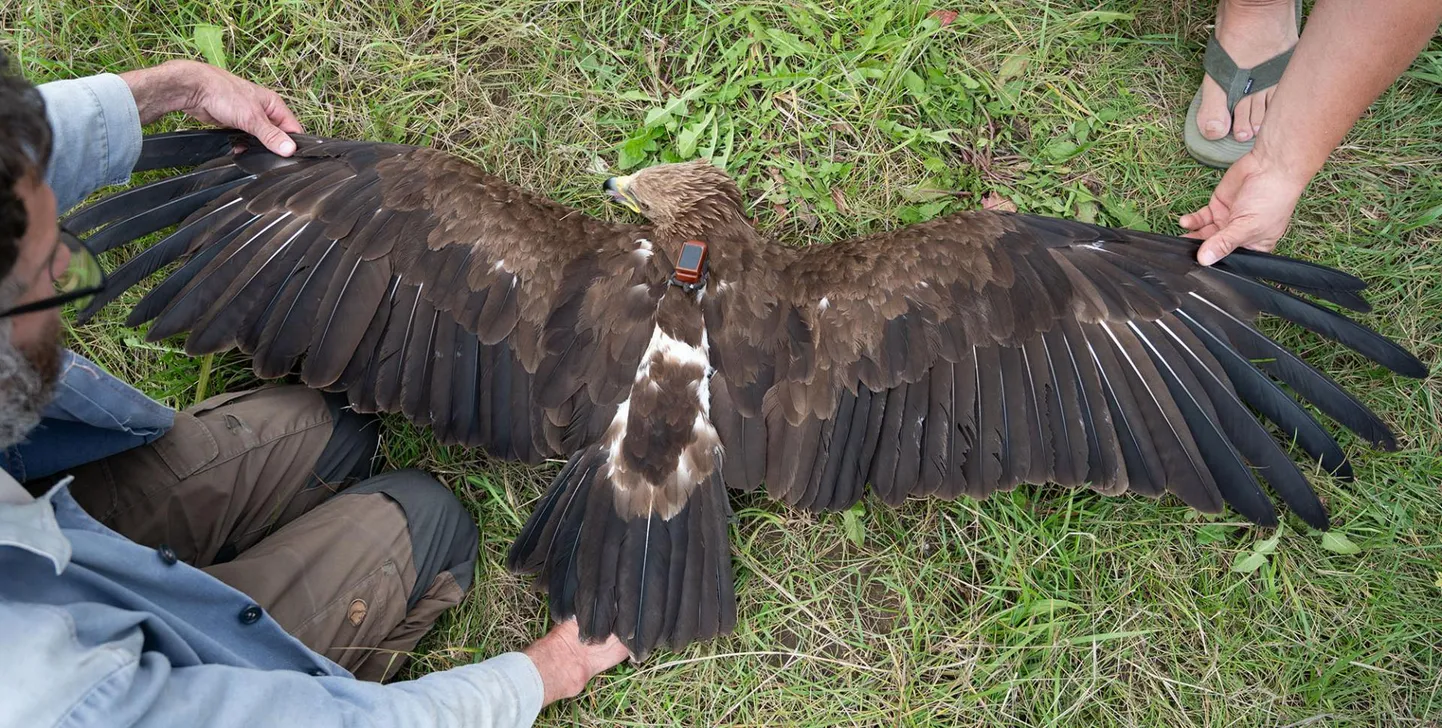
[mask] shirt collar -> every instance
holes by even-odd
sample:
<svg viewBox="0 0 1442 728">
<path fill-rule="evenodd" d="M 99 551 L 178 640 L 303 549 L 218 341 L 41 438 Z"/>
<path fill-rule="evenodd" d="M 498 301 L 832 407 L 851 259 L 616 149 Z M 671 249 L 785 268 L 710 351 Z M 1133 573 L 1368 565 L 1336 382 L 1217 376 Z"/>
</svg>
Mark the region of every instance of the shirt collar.
<svg viewBox="0 0 1442 728">
<path fill-rule="evenodd" d="M 53 494 L 70 483 L 73 477 L 67 476 L 39 498 L 32 497 L 12 476 L 0 468 L 0 547 L 15 547 L 48 559 L 53 563 L 57 576 L 69 563 L 72 551 L 71 543 L 59 527 L 51 501 Z"/>
</svg>

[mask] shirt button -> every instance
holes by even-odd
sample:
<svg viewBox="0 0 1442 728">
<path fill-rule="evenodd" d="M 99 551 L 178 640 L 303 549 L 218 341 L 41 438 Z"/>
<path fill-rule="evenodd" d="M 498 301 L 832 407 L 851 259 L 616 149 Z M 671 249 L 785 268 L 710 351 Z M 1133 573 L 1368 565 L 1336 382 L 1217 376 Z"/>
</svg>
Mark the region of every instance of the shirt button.
<svg viewBox="0 0 1442 728">
<path fill-rule="evenodd" d="M 240 622 L 244 625 L 251 625 L 258 621 L 262 615 L 262 611 L 260 607 L 256 605 L 250 605 L 243 609 L 238 616 Z"/>
<path fill-rule="evenodd" d="M 316 677 L 321 677 L 329 675 L 324 669 L 316 667 L 318 668 L 311 668 L 306 672 L 310 675 Z"/>
<path fill-rule="evenodd" d="M 178 558 L 176 552 L 168 545 L 163 544 L 157 548 L 158 555 L 162 562 L 167 565 L 172 565 L 178 562 Z"/>
</svg>

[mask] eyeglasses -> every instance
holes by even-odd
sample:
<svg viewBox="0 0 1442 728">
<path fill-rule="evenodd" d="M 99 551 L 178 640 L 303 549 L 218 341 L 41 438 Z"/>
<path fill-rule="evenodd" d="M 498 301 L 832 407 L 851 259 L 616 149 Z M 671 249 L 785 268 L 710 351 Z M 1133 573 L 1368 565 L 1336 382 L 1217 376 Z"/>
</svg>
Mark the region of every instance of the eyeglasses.
<svg viewBox="0 0 1442 728">
<path fill-rule="evenodd" d="M 82 240 L 62 226 L 59 231 L 59 242 L 50 254 L 42 274 L 50 277 L 56 293 L 50 297 L 13 307 L 0 313 L 0 319 L 58 307 L 78 300 L 82 306 L 94 295 L 104 290 L 108 279 L 97 257 Z M 68 267 L 58 277 L 53 274 L 55 257 L 59 252 L 61 244 L 71 252 Z"/>
</svg>

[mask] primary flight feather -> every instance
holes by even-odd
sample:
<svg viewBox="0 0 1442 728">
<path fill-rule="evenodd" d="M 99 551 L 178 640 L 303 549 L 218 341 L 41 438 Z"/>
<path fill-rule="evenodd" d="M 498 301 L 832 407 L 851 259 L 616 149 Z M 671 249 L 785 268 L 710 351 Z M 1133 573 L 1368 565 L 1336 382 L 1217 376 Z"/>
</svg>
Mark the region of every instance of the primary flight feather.
<svg viewBox="0 0 1442 728">
<path fill-rule="evenodd" d="M 357 411 L 399 412 L 448 441 L 531 463 L 556 456 L 568 460 L 511 547 L 510 568 L 537 576 L 556 618 L 576 617 L 587 639 L 617 634 L 638 657 L 728 632 L 736 623 L 725 490 L 764 487 L 773 498 L 813 511 L 845 509 L 862 497 L 866 483 L 889 505 L 913 496 L 981 498 L 1024 482 L 1087 486 L 1107 495 L 1168 493 L 1209 514 L 1227 504 L 1256 524 L 1276 525 L 1278 514 L 1261 481 L 1309 526 L 1327 528 L 1327 511 L 1295 463 L 1254 414 L 1259 413 L 1326 470 L 1350 478 L 1347 458 L 1298 397 L 1381 449 L 1395 449 L 1394 436 L 1375 414 L 1326 376 L 1254 328 L 1259 313 L 1274 315 L 1336 340 L 1401 375 L 1422 377 L 1423 363 L 1388 339 L 1296 293 L 1365 311 L 1361 280 L 1319 265 L 1241 250 L 1209 269 L 1196 265 L 1192 240 L 1049 218 L 984 211 L 963 213 L 863 238 L 796 248 L 780 245 L 753 228 L 733 180 L 700 162 L 652 167 L 605 184 L 613 198 L 649 219 L 645 225 L 604 222 L 527 192 L 436 149 L 302 137 L 292 159 L 253 149 L 233 154 L 227 132 L 183 132 L 146 139 L 141 169 L 201 165 L 196 170 L 108 197 L 69 218 L 101 251 L 178 224 L 172 234 L 127 262 L 82 318 L 170 263 L 183 261 L 132 310 L 128 324 L 150 323 L 150 340 L 189 331 L 185 349 L 194 355 L 239 348 L 263 378 L 298 374 L 311 387 L 345 392 Z M 705 268 L 686 276 L 698 243 L 704 243 Z"/>
</svg>

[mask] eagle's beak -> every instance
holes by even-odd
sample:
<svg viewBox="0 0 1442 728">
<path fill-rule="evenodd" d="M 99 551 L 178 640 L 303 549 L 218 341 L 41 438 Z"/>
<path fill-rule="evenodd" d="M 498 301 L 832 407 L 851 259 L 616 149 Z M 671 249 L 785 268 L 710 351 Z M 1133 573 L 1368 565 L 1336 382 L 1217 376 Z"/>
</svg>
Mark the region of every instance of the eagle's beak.
<svg viewBox="0 0 1442 728">
<path fill-rule="evenodd" d="M 632 177 L 627 175 L 622 177 L 613 177 L 606 180 L 603 185 L 603 189 L 617 202 L 640 215 L 641 210 L 633 195 L 628 190 Z"/>
</svg>

